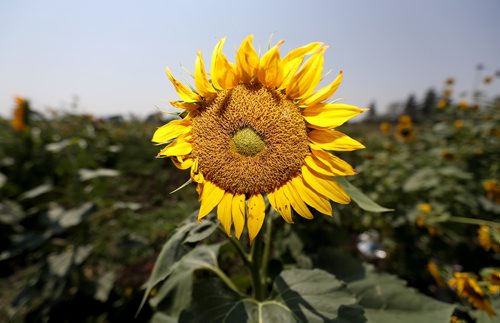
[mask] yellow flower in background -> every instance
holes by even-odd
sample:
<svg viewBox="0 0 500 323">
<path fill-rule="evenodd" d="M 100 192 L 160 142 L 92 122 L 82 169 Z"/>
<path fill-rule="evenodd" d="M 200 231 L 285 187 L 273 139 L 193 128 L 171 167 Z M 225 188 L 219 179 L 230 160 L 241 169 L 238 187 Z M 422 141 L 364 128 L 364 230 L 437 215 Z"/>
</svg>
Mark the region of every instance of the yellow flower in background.
<svg viewBox="0 0 500 323">
<path fill-rule="evenodd" d="M 453 124 L 456 129 L 460 129 L 463 128 L 464 122 L 463 120 L 459 119 L 458 119 L 454 121 L 454 124 Z"/>
<path fill-rule="evenodd" d="M 490 179 L 483 181 L 483 187 L 487 194 L 488 199 L 489 199 L 497 203 L 500 203 L 500 186 L 499 186 L 497 181 L 493 179 Z"/>
<path fill-rule="evenodd" d="M 391 124 L 388 122 L 381 122 L 379 126 L 380 131 L 385 135 L 389 134 L 391 130 Z"/>
<path fill-rule="evenodd" d="M 450 98 L 453 93 L 453 90 L 451 88 L 447 88 L 443 90 L 443 97 L 447 98 L 448 99 Z"/>
<path fill-rule="evenodd" d="M 441 98 L 443 99 L 439 99 L 437 103 L 437 107 L 440 109 L 442 109 L 446 108 L 449 104 L 449 100 L 447 99 Z"/>
<path fill-rule="evenodd" d="M 468 101 L 464 99 L 460 99 L 462 100 L 459 100 L 458 104 L 457 104 L 459 108 L 464 110 L 468 108 L 469 106 Z"/>
<path fill-rule="evenodd" d="M 413 138 L 415 134 L 415 130 L 414 130 L 411 117 L 407 115 L 403 115 L 399 117 L 398 124 L 396 128 L 396 138 L 402 141 L 409 141 Z"/>
<path fill-rule="evenodd" d="M 487 251 L 492 250 L 497 253 L 500 252 L 500 245 L 491 239 L 491 232 L 492 228 L 489 227 L 491 226 L 485 225 L 481 225 L 479 229 L 478 230 L 478 240 L 480 245 Z"/>
<path fill-rule="evenodd" d="M 444 287 L 446 286 L 445 282 L 442 277 L 436 262 L 435 262 L 431 260 L 431 261 L 428 262 L 427 267 L 428 272 L 429 272 L 436 282 L 439 287 Z"/>
<path fill-rule="evenodd" d="M 455 82 L 454 78 L 451 78 L 451 77 L 447 79 L 446 82 L 447 85 L 453 85 Z"/>
<path fill-rule="evenodd" d="M 488 283 L 487 287 L 488 291 L 492 294 L 496 294 L 500 293 L 500 271 L 498 270 L 494 270 L 488 275 L 490 276 L 482 280 Z"/>
<path fill-rule="evenodd" d="M 418 209 L 422 212 L 426 214 L 430 213 L 432 210 L 432 206 L 428 203 L 421 203 L 418 205 Z"/>
<path fill-rule="evenodd" d="M 11 121 L 11 125 L 13 129 L 17 132 L 22 132 L 27 126 L 26 121 L 28 110 L 28 103 L 24 98 L 17 96 L 15 98 L 16 105 L 14 109 L 13 115 L 13 119 Z"/>
<path fill-rule="evenodd" d="M 452 278 L 448 281 L 448 285 L 456 290 L 459 296 L 465 298 L 476 308 L 482 310 L 486 312 L 491 316 L 495 316 L 496 314 L 493 310 L 490 301 L 487 299 L 483 290 L 477 281 L 477 277 L 475 275 L 466 273 L 458 272 L 454 272 L 454 278 Z"/>
<path fill-rule="evenodd" d="M 364 148 L 363 144 L 334 129 L 365 110 L 351 105 L 324 102 L 334 94 L 342 80 L 342 71 L 330 84 L 316 90 L 322 76 L 325 47 L 322 43 L 314 42 L 293 50 L 282 58 L 279 49 L 283 42 L 277 44 L 259 57 L 252 44 L 253 36 L 248 36 L 236 52 L 236 64 L 229 61 L 222 51 L 225 41 L 224 37 L 215 47 L 211 62 L 210 81 L 207 77 L 201 53 L 196 58 L 194 77 L 196 92 L 175 79 L 167 68 L 167 74 L 181 99 L 170 104 L 184 110 L 182 119 L 172 121 L 157 129 L 151 141 L 168 145 L 159 152 L 158 157 L 170 157 L 179 169 L 191 169 L 191 179 L 196 182 L 201 204 L 197 220 L 202 219 L 217 206 L 217 216 L 229 236 L 233 225 L 236 237 L 240 239 L 246 221 L 250 242 L 254 239 L 263 225 L 266 206 L 264 196 L 268 198 L 271 205 L 288 223 L 293 223 L 292 209 L 304 218 L 313 219 L 309 206 L 326 215 L 332 215 L 332 209 L 329 199 L 340 204 L 350 203 L 350 197 L 332 177 L 355 175 L 355 170 L 346 162 L 326 151 L 349 151 Z"/>
<path fill-rule="evenodd" d="M 491 76 L 485 76 L 483 80 L 484 84 L 489 84 L 493 81 L 493 77 Z"/>
</svg>

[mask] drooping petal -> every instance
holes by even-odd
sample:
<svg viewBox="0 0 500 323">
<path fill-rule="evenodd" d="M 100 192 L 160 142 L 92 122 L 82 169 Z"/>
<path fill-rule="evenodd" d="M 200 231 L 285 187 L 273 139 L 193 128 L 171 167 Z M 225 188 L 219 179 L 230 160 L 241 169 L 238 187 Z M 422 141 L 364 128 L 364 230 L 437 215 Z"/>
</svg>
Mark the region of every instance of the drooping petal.
<svg viewBox="0 0 500 323">
<path fill-rule="evenodd" d="M 341 70 L 338 75 L 332 83 L 326 86 L 315 92 L 308 97 L 303 100 L 300 104 L 302 106 L 312 106 L 325 100 L 329 98 L 335 93 L 339 86 L 342 80 L 342 77 L 343 73 Z"/>
<path fill-rule="evenodd" d="M 232 217 L 234 225 L 235 230 L 235 234 L 238 239 L 240 239 L 244 227 L 245 219 L 245 194 L 235 194 L 232 201 Z"/>
<path fill-rule="evenodd" d="M 312 144 L 310 144 L 313 159 L 315 159 L 316 164 L 320 164 L 320 165 L 325 167 L 336 176 L 348 176 L 355 175 L 356 171 L 354 170 L 350 164 L 340 158 L 325 151 Z"/>
<path fill-rule="evenodd" d="M 324 59 L 324 53 L 327 47 L 323 47 L 314 54 L 311 57 L 302 67 L 292 78 L 286 89 L 287 96 L 290 98 L 295 99 L 301 98 L 309 95 L 317 86 L 321 79 L 323 67 Z"/>
<path fill-rule="evenodd" d="M 236 68 L 233 64 L 228 61 L 222 50 L 225 42 L 225 38 L 222 38 L 217 44 L 214 49 L 212 57 L 211 66 L 211 80 L 213 85 L 217 90 L 228 89 L 232 88 L 238 84 L 238 80 L 236 72 Z"/>
<path fill-rule="evenodd" d="M 320 103 L 314 106 L 306 108 L 302 110 L 302 114 L 307 122 L 314 127 L 325 128 L 335 128 L 341 125 L 350 119 L 362 112 L 367 110 L 350 105 L 334 103 L 330 104 Z"/>
<path fill-rule="evenodd" d="M 187 119 L 183 119 L 179 120 L 173 120 L 166 124 L 158 128 L 155 132 L 151 141 L 157 143 L 165 143 L 170 140 L 184 134 L 189 132 L 191 129 L 191 120 Z"/>
<path fill-rule="evenodd" d="M 325 198 L 312 189 L 309 185 L 305 183 L 302 176 L 297 176 L 292 179 L 292 184 L 299 194 L 300 196 L 306 203 L 320 212 L 329 216 L 332 216 L 332 208 L 330 202 Z"/>
<path fill-rule="evenodd" d="M 264 85 L 269 88 L 276 88 L 280 86 L 282 82 L 283 78 L 283 64 L 280 57 L 279 47 L 285 42 L 281 41 L 262 56 L 260 61 L 259 68 L 257 74 L 259 81 Z"/>
<path fill-rule="evenodd" d="M 201 51 L 199 51 L 196 59 L 194 75 L 195 83 L 197 89 L 201 96 L 206 97 L 212 97 L 216 92 L 212 84 L 208 81 L 205 70 L 202 56 Z"/>
<path fill-rule="evenodd" d="M 191 138 L 187 137 L 181 136 L 165 147 L 158 153 L 157 157 L 183 156 L 189 154 L 192 150 L 192 144 L 186 140 L 190 139 Z"/>
<path fill-rule="evenodd" d="M 166 71 L 167 75 L 170 80 L 174 86 L 178 94 L 182 101 L 189 103 L 195 102 L 199 102 L 201 99 L 199 95 L 174 78 L 170 71 L 168 67 L 167 66 Z"/>
<path fill-rule="evenodd" d="M 193 164 L 194 162 L 193 158 L 183 158 L 183 156 L 176 156 L 171 158 L 172 161 L 177 168 L 183 170 L 190 168 Z"/>
<path fill-rule="evenodd" d="M 284 78 L 280 89 L 285 89 L 289 84 L 292 78 L 301 65 L 306 55 L 309 55 L 317 51 L 323 44 L 319 42 L 312 42 L 302 47 L 295 49 L 291 51 L 283 58 L 283 62 Z"/>
<path fill-rule="evenodd" d="M 283 186 L 278 188 L 274 191 L 270 193 L 267 193 L 268 198 L 271 205 L 282 217 L 287 223 L 293 223 L 291 211 L 291 205 L 285 194 L 283 190 Z"/>
<path fill-rule="evenodd" d="M 179 109 L 192 111 L 197 109 L 201 106 L 197 103 L 189 103 L 181 101 L 170 101 L 170 104 L 174 107 Z"/>
<path fill-rule="evenodd" d="M 255 76 L 259 66 L 259 58 L 253 46 L 252 45 L 253 35 L 249 35 L 241 44 L 237 52 L 236 57 L 236 63 L 237 73 L 241 82 L 248 83 Z"/>
<path fill-rule="evenodd" d="M 326 176 L 320 174 L 309 168 L 308 166 L 304 165 L 302 168 L 302 173 L 304 180 L 312 189 L 328 198 L 337 203 L 342 204 L 346 204 L 350 203 L 350 198 L 341 186 L 336 182 L 330 178 Z"/>
<path fill-rule="evenodd" d="M 261 194 L 257 194 L 255 195 L 251 195 L 248 201 L 248 210 L 247 227 L 250 240 L 251 244 L 259 232 L 263 224 L 265 215 L 265 203 L 263 198 Z"/>
<path fill-rule="evenodd" d="M 231 236 L 232 216 L 232 208 L 233 194 L 226 192 L 223 196 L 220 202 L 217 207 L 217 217 L 223 226 L 228 236 Z"/>
<path fill-rule="evenodd" d="M 326 129 L 316 130 L 316 129 L 311 131 L 308 135 L 310 140 L 321 149 L 337 151 L 349 151 L 366 148 L 363 144 L 340 132 L 333 130 Z"/>
<path fill-rule="evenodd" d="M 223 197 L 225 192 L 214 184 L 208 181 L 204 181 L 201 197 L 201 203 L 198 218 L 199 223 L 202 219 L 202 218 L 209 214 L 219 203 Z"/>
<path fill-rule="evenodd" d="M 283 185 L 283 190 L 286 196 L 293 208 L 298 214 L 307 219 L 313 219 L 313 216 L 309 209 L 295 188 L 291 183 L 290 181 Z"/>
<path fill-rule="evenodd" d="M 204 177 L 202 173 L 199 169 L 199 167 L 198 158 L 196 158 L 193 163 L 190 174 L 193 181 L 194 181 L 197 183 L 203 183 L 204 181 Z"/>
</svg>

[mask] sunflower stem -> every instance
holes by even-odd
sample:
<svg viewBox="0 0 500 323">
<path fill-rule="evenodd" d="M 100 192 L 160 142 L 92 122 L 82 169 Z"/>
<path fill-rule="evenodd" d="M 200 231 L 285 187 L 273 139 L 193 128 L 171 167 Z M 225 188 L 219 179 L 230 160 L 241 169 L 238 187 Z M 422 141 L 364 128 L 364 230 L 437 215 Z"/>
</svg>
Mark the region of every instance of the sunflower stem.
<svg viewBox="0 0 500 323">
<path fill-rule="evenodd" d="M 494 227 L 500 227 L 500 223 L 495 222 L 481 219 L 456 216 L 449 216 L 451 217 L 447 217 L 444 221 L 441 222 L 451 222 L 468 224 L 479 225 L 486 225 Z"/>
<path fill-rule="evenodd" d="M 206 269 L 211 271 L 219 277 L 226 285 L 228 287 L 237 293 L 241 295 L 241 293 L 231 279 L 220 269 L 219 268 L 210 266 Z"/>
<path fill-rule="evenodd" d="M 264 239 L 265 239 L 264 251 L 262 259 L 261 272 L 261 276 L 263 279 L 262 283 L 264 288 L 262 289 L 267 290 L 267 272 L 270 255 L 271 246 L 272 238 L 272 224 L 274 213 L 274 209 L 270 208 L 270 212 L 266 219 L 266 230 Z"/>
<path fill-rule="evenodd" d="M 262 261 L 262 242 L 259 235 L 254 241 L 252 248 L 251 255 L 251 266 L 250 268 L 253 286 L 253 297 L 258 301 L 264 301 L 264 292 L 262 278 L 260 269 L 260 265 Z"/>
<path fill-rule="evenodd" d="M 231 243 L 235 248 L 238 253 L 242 259 L 246 267 L 250 268 L 252 267 L 250 255 L 245 251 L 238 240 L 232 236 L 230 236 L 229 239 Z"/>
</svg>

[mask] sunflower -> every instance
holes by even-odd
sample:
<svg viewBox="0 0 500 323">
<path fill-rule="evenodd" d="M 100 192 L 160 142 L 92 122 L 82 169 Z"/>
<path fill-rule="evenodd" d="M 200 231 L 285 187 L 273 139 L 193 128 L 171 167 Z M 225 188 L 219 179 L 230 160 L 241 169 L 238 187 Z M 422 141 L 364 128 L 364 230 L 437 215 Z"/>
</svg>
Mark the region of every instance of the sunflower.
<svg viewBox="0 0 500 323">
<path fill-rule="evenodd" d="M 16 105 L 13 112 L 13 118 L 11 121 L 11 125 L 13 129 L 17 132 L 22 132 L 27 126 L 26 119 L 27 117 L 28 103 L 24 98 L 17 96 L 15 97 Z"/>
<path fill-rule="evenodd" d="M 414 137 L 415 133 L 411 117 L 407 115 L 402 115 L 401 117 L 400 115 L 398 122 L 395 135 L 397 139 L 401 140 L 406 142 L 411 140 Z"/>
<path fill-rule="evenodd" d="M 449 280 L 448 285 L 456 290 L 459 296 L 467 299 L 474 307 L 483 311 L 487 312 L 490 317 L 497 315 L 493 309 L 490 301 L 486 298 L 483 288 L 479 284 L 475 275 L 467 273 L 461 272 L 455 272 L 454 277 Z"/>
<path fill-rule="evenodd" d="M 239 239 L 246 223 L 250 241 L 254 240 L 263 224 L 266 208 L 265 195 L 273 208 L 289 223 L 293 223 L 292 210 L 307 219 L 314 218 L 309 206 L 326 215 L 332 215 L 332 207 L 329 200 L 342 204 L 349 204 L 350 198 L 344 190 L 332 177 L 354 175 L 355 171 L 349 164 L 325 150 L 348 151 L 364 148 L 361 143 L 334 129 L 365 110 L 351 105 L 326 102 L 334 93 L 342 81 L 342 71 L 329 85 L 315 90 L 322 77 L 324 54 L 327 47 L 317 41 L 293 50 L 281 59 L 279 48 L 284 42 L 279 42 L 260 57 L 254 49 L 251 34 L 242 43 L 236 53 L 236 63 L 230 62 L 223 53 L 225 37 L 217 43 L 212 55 L 210 76 L 208 80 L 201 52 L 197 55 L 194 74 L 195 91 L 174 78 L 168 68 L 166 72 L 181 100 L 172 102 L 173 106 L 184 110 L 180 115 L 182 119 L 172 121 L 157 129 L 151 141 L 160 144 L 169 144 L 159 152 L 158 157 L 169 157 L 179 169 L 190 169 L 192 181 L 196 182 L 201 204 L 198 216 L 199 222 L 217 206 L 217 216 L 229 236 L 234 223 L 235 236 Z"/>
</svg>

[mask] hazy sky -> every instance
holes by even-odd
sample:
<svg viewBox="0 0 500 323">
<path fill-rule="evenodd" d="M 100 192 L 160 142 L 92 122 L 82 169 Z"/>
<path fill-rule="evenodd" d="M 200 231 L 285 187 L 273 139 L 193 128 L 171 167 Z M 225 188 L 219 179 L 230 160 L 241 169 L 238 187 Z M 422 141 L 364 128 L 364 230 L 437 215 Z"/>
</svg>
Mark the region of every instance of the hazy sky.
<svg viewBox="0 0 500 323">
<path fill-rule="evenodd" d="M 233 61 L 235 50 L 247 34 L 255 34 L 254 47 L 266 49 L 270 34 L 274 34 L 273 43 L 281 39 L 286 41 L 281 53 L 313 41 L 323 41 L 332 47 L 326 52 L 325 69 L 333 72 L 325 79 L 329 82 L 341 68 L 344 72 L 344 81 L 336 96 L 344 98 L 346 103 L 366 106 L 374 99 L 380 109 L 395 100 L 404 100 L 413 92 L 420 99 L 429 87 L 441 89 L 444 79 L 451 76 L 457 79 L 457 92 L 472 90 L 477 62 L 485 65 L 484 75 L 500 70 L 500 1 L 430 0 L 409 1 L 393 0 L 363 1 L 261 1 L 196 1 L 192 0 L 164 1 L 110 1 L 24 0 L 26 1 L 0 1 L 0 115 L 9 116 L 13 105 L 13 95 L 28 97 L 35 108 L 44 111 L 47 107 L 68 109 L 74 97 L 79 96 L 79 111 L 102 115 L 132 112 L 142 116 L 168 107 L 168 101 L 178 99 L 164 72 L 167 64 L 181 80 L 192 81 L 184 68 L 192 72 L 197 48 L 202 50 L 205 60 L 209 61 L 213 47 L 221 37 L 227 36 L 225 52 Z M 500 79 L 496 79 L 487 90 L 490 95 L 500 94 Z"/>
</svg>

